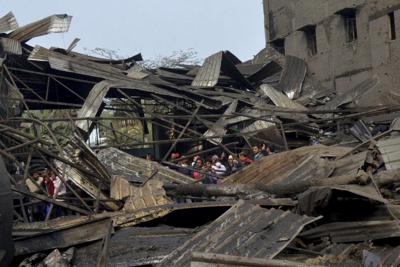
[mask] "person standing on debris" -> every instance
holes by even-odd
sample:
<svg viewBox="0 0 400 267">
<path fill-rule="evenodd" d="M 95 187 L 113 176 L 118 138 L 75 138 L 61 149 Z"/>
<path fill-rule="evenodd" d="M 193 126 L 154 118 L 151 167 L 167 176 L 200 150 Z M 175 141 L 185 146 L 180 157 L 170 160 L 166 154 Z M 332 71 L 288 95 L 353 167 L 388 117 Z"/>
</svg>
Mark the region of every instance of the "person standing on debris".
<svg viewBox="0 0 400 267">
<path fill-rule="evenodd" d="M 240 168 L 241 167 L 239 161 L 235 159 L 234 159 L 233 155 L 229 155 L 226 168 L 227 166 L 226 176 L 228 176 L 238 171 Z"/>
<path fill-rule="evenodd" d="M 211 166 L 212 171 L 217 177 L 221 177 L 225 175 L 226 171 L 226 167 L 221 163 L 219 157 L 216 155 L 215 154 L 212 158 L 212 168 Z"/>
<path fill-rule="evenodd" d="M 242 166 L 246 166 L 252 164 L 253 162 L 254 161 L 250 159 L 245 152 L 240 152 L 239 155 L 239 160 Z"/>
</svg>

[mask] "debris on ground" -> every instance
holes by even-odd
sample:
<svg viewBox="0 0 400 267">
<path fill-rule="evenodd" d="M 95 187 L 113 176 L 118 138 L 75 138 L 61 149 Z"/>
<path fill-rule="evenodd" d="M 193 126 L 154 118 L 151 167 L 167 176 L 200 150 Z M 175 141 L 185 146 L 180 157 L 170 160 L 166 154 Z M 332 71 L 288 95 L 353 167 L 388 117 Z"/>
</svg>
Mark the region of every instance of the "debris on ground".
<svg viewBox="0 0 400 267">
<path fill-rule="evenodd" d="M 359 106 L 364 93 L 375 89 L 368 80 L 338 96 L 319 86 L 307 71 L 307 65 L 302 59 L 283 55 L 271 48 L 264 49 L 251 60 L 243 62 L 229 51 L 218 52 L 206 58 L 202 66 L 182 64 L 176 67 L 144 68 L 140 63 L 143 59 L 140 54 L 121 60 L 100 58 L 73 52 L 77 39 L 67 48 L 31 47 L 26 41 L 45 34 L 68 31 L 72 17 L 57 14 L 19 28 L 12 12 L 0 18 L 0 117 L 1 175 L 0 200 L 1 226 L 0 265 L 33 266 L 212 266 L 220 264 L 230 266 L 400 266 L 400 131 L 398 115 L 400 105 Z"/>
</svg>

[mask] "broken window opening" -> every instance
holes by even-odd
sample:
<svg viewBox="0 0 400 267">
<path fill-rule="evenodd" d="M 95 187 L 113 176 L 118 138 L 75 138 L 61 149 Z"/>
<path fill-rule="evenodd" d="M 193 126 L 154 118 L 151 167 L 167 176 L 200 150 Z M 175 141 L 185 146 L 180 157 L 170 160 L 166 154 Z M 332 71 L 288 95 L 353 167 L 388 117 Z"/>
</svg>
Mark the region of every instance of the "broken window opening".
<svg viewBox="0 0 400 267">
<path fill-rule="evenodd" d="M 307 26 L 302 28 L 301 31 L 303 31 L 305 34 L 307 43 L 307 47 L 309 55 L 313 56 L 317 54 L 318 50 L 317 49 L 316 27 L 315 25 L 309 25 Z"/>
<path fill-rule="evenodd" d="M 339 14 L 343 17 L 345 30 L 346 34 L 346 42 L 349 43 L 356 41 L 358 39 L 357 24 L 356 13 L 356 9 L 345 9 L 336 13 Z"/>
<path fill-rule="evenodd" d="M 285 39 L 283 38 L 279 39 L 277 39 L 271 42 L 271 46 L 275 49 L 280 53 L 284 55 L 285 55 Z"/>
<path fill-rule="evenodd" d="M 395 40 L 396 38 L 396 31 L 395 16 L 394 12 L 392 12 L 388 14 L 389 19 L 389 23 L 390 31 L 389 30 L 390 38 L 391 40 Z"/>
</svg>

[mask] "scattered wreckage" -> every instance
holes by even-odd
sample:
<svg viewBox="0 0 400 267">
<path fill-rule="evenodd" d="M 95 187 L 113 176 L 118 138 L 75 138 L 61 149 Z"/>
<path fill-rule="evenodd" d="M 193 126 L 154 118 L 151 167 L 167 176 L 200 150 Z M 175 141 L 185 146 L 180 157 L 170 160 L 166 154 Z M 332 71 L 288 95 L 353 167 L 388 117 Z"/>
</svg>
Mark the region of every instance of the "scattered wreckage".
<svg viewBox="0 0 400 267">
<path fill-rule="evenodd" d="M 376 106 L 369 97 L 380 88 L 379 80 L 368 80 L 340 95 L 323 88 L 307 74 L 307 67 L 303 60 L 280 54 L 272 49 L 264 49 L 250 61 L 242 62 L 229 51 L 219 52 L 206 58 L 202 66 L 181 65 L 175 68 L 144 69 L 137 63 L 143 59 L 140 54 L 121 60 L 102 59 L 73 52 L 77 39 L 67 49 L 32 47 L 25 43 L 32 38 L 50 33 L 67 31 L 72 18 L 67 15 L 55 15 L 19 28 L 13 13 L 0 18 L 1 77 L 0 82 L 0 153 L 4 163 L 0 164 L 0 192 L 1 230 L 0 265 L 32 266 L 237 266 L 400 266 L 399 186 L 400 180 L 400 130 L 398 116 L 400 106 L 391 99 Z M 182 159 L 216 151 L 234 154 L 260 143 L 273 145 L 278 153 L 267 156 L 214 184 L 202 184 L 176 170 L 177 161 L 169 158 L 171 153 L 185 147 Z M 92 143 L 88 141 L 95 128 L 106 127 L 105 120 L 119 121 L 135 120 L 140 122 L 146 133 L 150 124 L 154 128 L 153 141 L 140 140 L 111 126 L 112 133 L 125 136 L 127 141 L 117 144 Z M 31 172 L 44 168 L 58 174 L 68 193 L 64 198 L 49 198 L 45 188 L 31 177 Z M 33 207 L 44 203 L 54 209 L 58 207 L 69 211 L 66 216 L 35 221 L 31 219 Z M 153 146 L 157 161 L 146 160 L 126 152 L 129 148 Z M 33 110 L 77 109 L 66 117 L 37 118 Z M 120 99 L 124 116 L 103 117 L 103 111 L 115 108 L 107 99 Z M 164 108 L 163 112 L 145 110 L 145 100 Z M 29 191 L 25 185 L 28 180 L 37 187 L 35 192 Z"/>
</svg>

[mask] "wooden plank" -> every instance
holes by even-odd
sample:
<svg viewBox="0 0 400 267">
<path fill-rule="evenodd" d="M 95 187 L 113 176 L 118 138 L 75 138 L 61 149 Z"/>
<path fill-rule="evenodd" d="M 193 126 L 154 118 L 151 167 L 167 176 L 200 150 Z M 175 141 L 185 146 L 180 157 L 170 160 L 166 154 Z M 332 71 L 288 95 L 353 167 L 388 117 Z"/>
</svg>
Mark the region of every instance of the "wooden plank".
<svg viewBox="0 0 400 267">
<path fill-rule="evenodd" d="M 39 235 L 24 239 L 14 241 L 15 249 L 15 256 L 24 255 L 57 248 L 65 248 L 88 242 L 95 241 L 103 238 L 104 234 L 107 230 L 109 226 L 109 219 L 104 219 L 106 220 L 94 221 L 81 225 L 66 229 L 62 229 L 58 231 Z"/>
<path fill-rule="evenodd" d="M 191 267 L 198 267 L 225 266 L 237 266 L 244 267 L 242 266 L 269 267 L 316 267 L 318 266 L 285 260 L 278 260 L 255 258 L 251 258 L 219 254 L 209 253 L 205 253 L 193 252 L 192 255 Z"/>
</svg>

